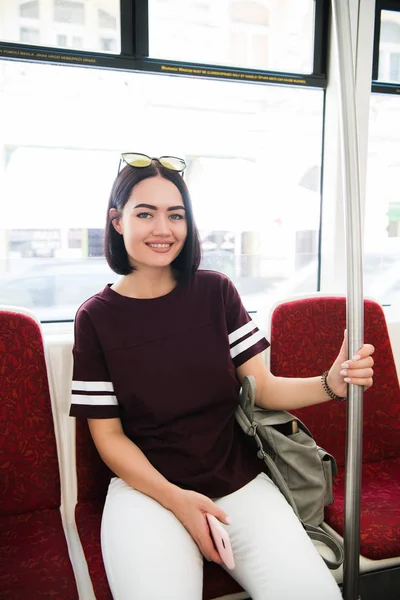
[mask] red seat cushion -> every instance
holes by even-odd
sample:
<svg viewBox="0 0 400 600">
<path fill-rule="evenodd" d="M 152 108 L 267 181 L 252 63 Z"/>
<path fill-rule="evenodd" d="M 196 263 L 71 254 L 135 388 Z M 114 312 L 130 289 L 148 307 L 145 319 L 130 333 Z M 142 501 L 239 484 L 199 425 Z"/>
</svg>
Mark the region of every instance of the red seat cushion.
<svg viewBox="0 0 400 600">
<path fill-rule="evenodd" d="M 372 560 L 377 560 L 400 556 L 400 458 L 364 464 L 362 471 L 362 487 L 360 521 L 360 550 L 362 555 Z M 335 503 L 325 508 L 325 521 L 336 531 L 343 536 L 344 530 L 344 477 L 343 469 L 337 480 L 334 490 Z"/>
<path fill-rule="evenodd" d="M 65 540 L 60 513 L 58 509 L 36 511 L 31 513 L 0 517 L 0 599 L 7 600 L 40 600 L 53 598 L 55 600 L 78 600 L 78 594 Z"/>
<path fill-rule="evenodd" d="M 87 561 L 89 570 L 97 600 L 112 600 L 112 596 L 109 588 L 103 563 L 101 551 L 100 532 L 103 504 L 98 502 L 89 501 L 79 503 L 76 508 L 76 522 L 79 534 Z M 203 591 L 203 600 L 211 600 L 218 597 L 243 591 L 241 587 L 217 564 L 205 562 L 204 566 Z"/>
</svg>

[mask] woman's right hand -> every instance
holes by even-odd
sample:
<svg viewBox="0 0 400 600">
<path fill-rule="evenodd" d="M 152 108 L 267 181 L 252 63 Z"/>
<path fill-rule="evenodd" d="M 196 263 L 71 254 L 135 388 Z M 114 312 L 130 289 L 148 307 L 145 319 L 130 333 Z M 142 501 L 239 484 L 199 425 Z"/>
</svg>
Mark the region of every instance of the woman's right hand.
<svg viewBox="0 0 400 600">
<path fill-rule="evenodd" d="M 218 564 L 223 564 L 219 554 L 215 548 L 209 529 L 206 513 L 210 513 L 223 523 L 229 525 L 229 518 L 223 510 L 210 499 L 208 497 L 193 491 L 180 489 L 171 509 L 187 530 L 195 541 L 206 560 L 214 562 Z"/>
</svg>

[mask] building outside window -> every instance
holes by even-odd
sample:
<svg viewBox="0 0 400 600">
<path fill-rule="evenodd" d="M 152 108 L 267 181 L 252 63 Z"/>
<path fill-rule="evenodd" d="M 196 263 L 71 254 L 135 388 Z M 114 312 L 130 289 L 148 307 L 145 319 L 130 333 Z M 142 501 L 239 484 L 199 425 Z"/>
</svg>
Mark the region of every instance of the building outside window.
<svg viewBox="0 0 400 600">
<path fill-rule="evenodd" d="M 400 83 L 400 12 L 396 11 L 384 10 L 381 13 L 381 27 L 379 45 L 379 67 L 378 80 L 383 82 Z"/>
<path fill-rule="evenodd" d="M 39 0 L 30 0 L 26 1 L 20 1 L 19 12 L 21 18 L 25 18 L 38 19 L 39 17 Z"/>
<path fill-rule="evenodd" d="M 87 0 L 83 1 L 73 0 L 0 0 L 0 40 L 8 42 L 21 42 L 27 44 L 92 51 L 110 52 L 116 54 L 120 53 L 120 0 Z"/>
<path fill-rule="evenodd" d="M 54 0 L 54 21 L 61 23 L 66 23 L 83 25 L 85 22 L 85 4 L 82 2 L 78 2 L 70 0 Z"/>
<path fill-rule="evenodd" d="M 40 38 L 40 34 L 39 29 L 30 27 L 21 27 L 20 30 L 20 40 L 22 43 L 33 44 L 39 44 Z"/>
</svg>

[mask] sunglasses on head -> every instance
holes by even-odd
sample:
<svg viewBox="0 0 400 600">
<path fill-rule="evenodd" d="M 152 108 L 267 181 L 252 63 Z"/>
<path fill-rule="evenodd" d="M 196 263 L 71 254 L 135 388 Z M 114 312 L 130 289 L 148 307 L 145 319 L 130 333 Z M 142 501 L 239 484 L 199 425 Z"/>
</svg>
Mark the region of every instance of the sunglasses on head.
<svg viewBox="0 0 400 600">
<path fill-rule="evenodd" d="M 184 160 L 180 158 L 172 156 L 162 156 L 158 158 L 151 157 L 147 155 L 139 153 L 128 152 L 121 154 L 118 170 L 119 175 L 122 161 L 132 168 L 142 168 L 150 166 L 153 160 L 157 161 L 164 167 L 170 170 L 182 173 L 186 169 L 186 164 Z"/>
</svg>

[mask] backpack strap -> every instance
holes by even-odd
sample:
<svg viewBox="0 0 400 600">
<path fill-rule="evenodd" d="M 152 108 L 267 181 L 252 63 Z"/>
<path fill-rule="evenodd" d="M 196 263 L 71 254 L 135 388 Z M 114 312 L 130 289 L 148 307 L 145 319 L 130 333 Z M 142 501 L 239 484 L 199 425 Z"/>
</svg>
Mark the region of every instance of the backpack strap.
<svg viewBox="0 0 400 600">
<path fill-rule="evenodd" d="M 246 376 L 243 380 L 242 385 L 239 396 L 239 403 L 245 413 L 252 422 L 253 419 L 253 415 L 255 403 L 256 391 L 256 382 L 254 376 Z"/>
<path fill-rule="evenodd" d="M 335 539 L 327 533 L 317 527 L 308 524 L 302 523 L 304 528 L 311 540 L 318 541 L 323 543 L 331 549 L 335 556 L 335 560 L 327 559 L 326 557 L 322 557 L 325 562 L 330 569 L 334 570 L 339 568 L 343 562 L 344 558 L 344 553 L 342 545 Z"/>
</svg>

